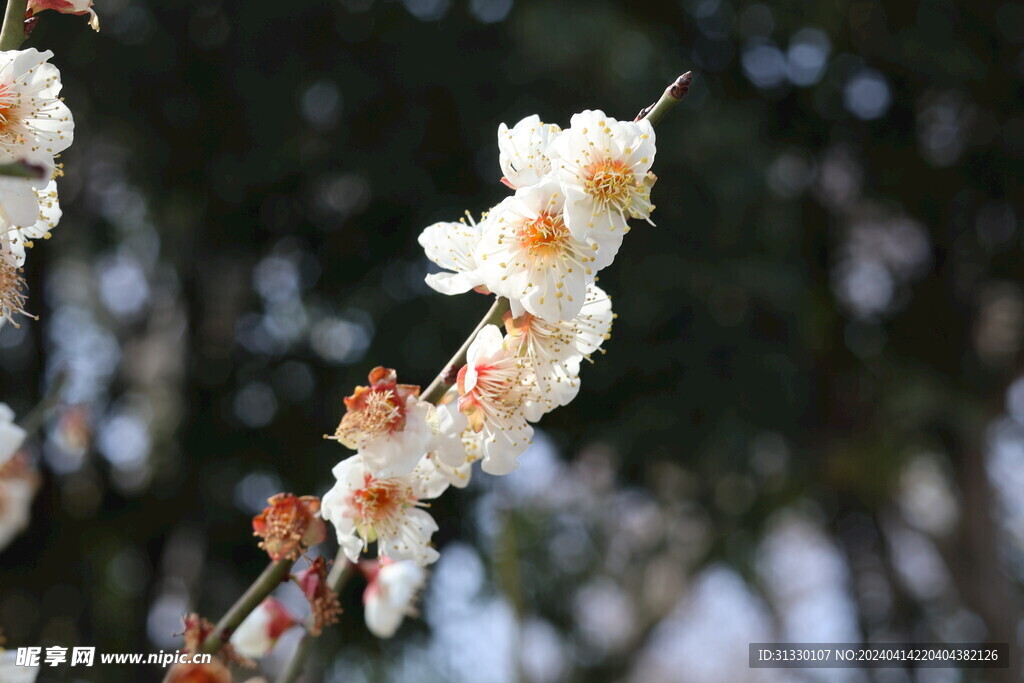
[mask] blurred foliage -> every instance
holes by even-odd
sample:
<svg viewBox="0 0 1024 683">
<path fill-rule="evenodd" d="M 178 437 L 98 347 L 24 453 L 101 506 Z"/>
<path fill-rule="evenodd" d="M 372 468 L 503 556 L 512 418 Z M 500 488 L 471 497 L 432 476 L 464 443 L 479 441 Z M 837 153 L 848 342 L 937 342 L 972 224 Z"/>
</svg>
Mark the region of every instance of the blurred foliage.
<svg viewBox="0 0 1024 683">
<path fill-rule="evenodd" d="M 100 1 L 103 32 L 95 36 L 78 16 L 44 16 L 30 44 L 54 51 L 77 126 L 61 186 L 64 217 L 52 240 L 32 253 L 26 273 L 39 322 L 0 331 L 1 397 L 23 415 L 61 368 L 71 369 L 70 409 L 55 417 L 36 449 L 46 476 L 30 530 L 0 556 L 0 622 L 11 644 L 90 644 L 109 652 L 171 649 L 176 618 L 191 607 L 217 618 L 266 563 L 250 536 L 249 517 L 277 490 L 321 495 L 343 450 L 320 435 L 333 431 L 345 396 L 378 363 L 396 368 L 402 381 L 427 384 L 488 306 L 481 296 L 437 296 L 421 283 L 428 266 L 415 240 L 422 226 L 487 209 L 503 197 L 494 130 L 531 113 L 561 124 L 586 107 L 629 119 L 682 70 L 697 74 L 690 96 L 659 126 L 655 226 L 636 225 L 614 265 L 599 277 L 620 314 L 605 356 L 584 371 L 581 396 L 540 425 L 554 448 L 571 461 L 540 498 L 489 500 L 500 481 L 446 494 L 434 507 L 439 545 L 472 543 L 497 563 L 487 591 L 511 593 L 519 614 L 541 616 L 575 644 L 563 680 L 619 680 L 634 672 L 645 639 L 707 562 L 732 566 L 758 591 L 758 541 L 779 510 L 809 509 L 848 563 L 860 634 L 931 642 L 947 636 L 942 614 L 967 610 L 983 623 L 977 639 L 1015 640 L 1022 555 L 986 468 L 986 426 L 998 418 L 1018 367 L 1023 314 L 1019 183 L 1024 174 L 1024 13 L 1018 3 L 845 1 L 760 3 L 712 0 L 648 3 L 518 0 L 296 0 L 286 3 Z M 951 575 L 946 612 L 901 587 L 886 544 L 887 525 L 902 514 L 907 466 L 922 458 L 955 502 L 955 523 L 929 533 Z M 605 577 L 632 598 L 637 616 L 625 647 L 600 649 L 579 633 L 579 587 Z M 346 614 L 318 649 L 374 662 L 430 637 L 428 624 L 416 621 L 395 643 L 375 643 L 360 626 L 359 584 L 345 592 Z M 651 513 L 635 523 L 653 535 L 626 553 L 615 540 L 638 509 Z M 891 585 L 889 607 L 874 609 L 863 579 L 878 574 Z M 102 681 L 156 680 L 157 673 L 109 670 Z M 562 482 L 571 516 L 549 517 Z M 413 681 L 384 667 L 364 676 Z M 315 670 L 310 680 L 350 680 Z M 575 561 L 560 556 L 583 542 Z"/>
</svg>

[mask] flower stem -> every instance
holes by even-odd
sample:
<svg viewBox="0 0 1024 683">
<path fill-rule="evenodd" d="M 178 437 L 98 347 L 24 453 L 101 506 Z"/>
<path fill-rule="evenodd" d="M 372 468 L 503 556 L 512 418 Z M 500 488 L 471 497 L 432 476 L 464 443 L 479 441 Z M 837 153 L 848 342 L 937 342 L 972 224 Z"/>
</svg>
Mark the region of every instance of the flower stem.
<svg viewBox="0 0 1024 683">
<path fill-rule="evenodd" d="M 642 110 L 636 118 L 637 122 L 643 119 L 647 120 L 655 126 L 666 113 L 686 96 L 692 81 L 692 72 L 688 71 L 677 78 L 673 83 L 668 86 L 658 101 Z"/>
<path fill-rule="evenodd" d="M 308 628 L 306 632 L 302 637 L 281 673 L 276 680 L 276 683 L 295 683 L 301 674 L 310 655 L 315 641 Z M 327 579 L 330 589 L 335 592 L 339 592 L 355 572 L 355 565 L 347 560 L 343 550 L 339 548 L 336 558 Z"/>
<path fill-rule="evenodd" d="M 15 50 L 19 49 L 27 37 L 25 31 L 25 20 L 27 12 L 27 0 L 8 0 L 2 27 L 0 31 L 0 51 Z"/>
<path fill-rule="evenodd" d="M 427 402 L 436 404 L 443 396 L 447 389 L 454 384 L 454 375 L 465 363 L 468 350 L 478 334 L 483 328 L 490 324 L 500 325 L 505 313 L 510 310 L 509 299 L 502 297 L 497 297 L 494 303 L 473 331 L 443 369 L 422 394 L 422 399 Z"/>
<path fill-rule="evenodd" d="M 234 631 L 245 618 L 279 585 L 287 579 L 289 572 L 293 565 L 293 561 L 285 559 L 277 562 L 272 562 L 220 620 L 214 629 L 206 638 L 199 649 L 199 653 L 210 654 L 216 654 L 230 638 Z"/>
</svg>

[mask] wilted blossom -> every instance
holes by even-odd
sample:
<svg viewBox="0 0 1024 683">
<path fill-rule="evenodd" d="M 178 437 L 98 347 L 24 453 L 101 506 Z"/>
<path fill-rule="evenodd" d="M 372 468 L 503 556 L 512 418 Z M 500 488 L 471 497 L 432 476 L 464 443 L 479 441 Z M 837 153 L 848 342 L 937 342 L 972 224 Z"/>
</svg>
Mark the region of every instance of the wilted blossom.
<svg viewBox="0 0 1024 683">
<path fill-rule="evenodd" d="M 310 605 L 313 623 L 308 630 L 311 635 L 317 636 L 321 633 L 323 628 L 337 622 L 342 610 L 339 603 L 338 595 L 330 586 L 328 582 L 328 575 L 326 562 L 323 557 L 317 557 L 309 567 L 295 575 L 294 580 L 305 595 Z"/>
<path fill-rule="evenodd" d="M 312 496 L 297 497 L 291 494 L 279 493 L 268 499 L 269 506 L 253 519 L 254 534 L 263 538 L 259 545 L 275 561 L 286 559 L 295 560 L 308 548 L 321 542 L 326 539 L 326 528 L 324 522 L 319 518 L 320 500 Z"/>
<path fill-rule="evenodd" d="M 432 406 L 419 400 L 420 387 L 413 385 L 398 384 L 396 371 L 378 366 L 369 375 L 369 386 L 358 386 L 352 395 L 345 398 L 346 412 L 332 437 L 347 447 L 358 450 L 366 467 L 379 476 L 391 476 L 409 474 L 426 450 L 431 434 L 427 421 Z"/>
</svg>

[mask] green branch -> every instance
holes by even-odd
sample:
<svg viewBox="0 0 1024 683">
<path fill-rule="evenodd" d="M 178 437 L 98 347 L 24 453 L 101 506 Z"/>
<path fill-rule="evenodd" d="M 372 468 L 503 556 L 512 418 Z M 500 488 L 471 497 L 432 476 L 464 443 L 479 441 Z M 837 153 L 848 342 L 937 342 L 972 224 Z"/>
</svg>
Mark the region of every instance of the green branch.
<svg viewBox="0 0 1024 683">
<path fill-rule="evenodd" d="M 26 39 L 25 22 L 27 11 L 27 0 L 8 0 L 2 27 L 0 31 L 0 51 L 16 50 L 20 48 Z"/>
</svg>

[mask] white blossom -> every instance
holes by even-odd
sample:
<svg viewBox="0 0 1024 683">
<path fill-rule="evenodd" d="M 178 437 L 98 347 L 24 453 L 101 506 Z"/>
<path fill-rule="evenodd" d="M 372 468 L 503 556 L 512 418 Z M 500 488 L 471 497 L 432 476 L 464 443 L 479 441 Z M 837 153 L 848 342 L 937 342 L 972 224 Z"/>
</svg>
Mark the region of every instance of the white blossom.
<svg viewBox="0 0 1024 683">
<path fill-rule="evenodd" d="M 551 175 L 541 183 L 519 190 L 492 210 L 490 229 L 484 233 L 476 252 L 476 259 L 485 283 L 490 291 L 508 298 L 525 311 L 550 321 L 567 320 L 577 316 L 583 304 L 587 284 L 593 281 L 596 271 L 610 264 L 619 242 L 608 233 L 598 233 L 579 240 L 566 227 L 563 212 L 564 196 L 556 179 Z"/>
<path fill-rule="evenodd" d="M 27 156 L 42 154 L 52 157 L 66 149 L 73 142 L 74 123 L 70 110 L 59 98 L 61 83 L 59 70 L 47 61 L 54 54 L 48 50 L 43 52 L 30 48 L 25 50 L 0 52 L 0 158 L 7 160 L 21 159 Z"/>
<path fill-rule="evenodd" d="M 392 562 L 384 558 L 364 593 L 364 616 L 367 627 L 376 636 L 382 638 L 392 638 L 406 616 L 416 616 L 414 604 L 419 592 L 426 583 L 427 571 L 414 562 L 407 561 Z"/>
<path fill-rule="evenodd" d="M 396 560 L 412 560 L 423 566 L 436 561 L 439 553 L 430 546 L 430 538 L 439 526 L 425 510 L 423 500 L 436 498 L 449 486 L 425 457 L 411 474 L 396 477 L 378 478 L 368 469 L 359 454 L 340 462 L 332 471 L 338 482 L 322 498 L 322 516 L 335 526 L 339 542 L 349 560 L 356 561 L 368 544 L 377 541 L 378 554 Z"/>
<path fill-rule="evenodd" d="M 41 668 L 40 666 L 22 666 L 17 664 L 17 654 L 16 650 L 0 650 L 0 680 L 4 683 L 35 683 Z M 43 660 L 42 653 L 39 661 Z"/>
<path fill-rule="evenodd" d="M 468 419 L 458 408 L 455 402 L 443 403 L 437 407 L 431 421 L 434 437 L 428 457 L 439 474 L 446 479 L 449 484 L 458 488 L 465 488 L 469 483 L 472 471 L 472 463 L 481 458 L 479 444 L 481 436 L 468 427 Z"/>
<path fill-rule="evenodd" d="M 528 449 L 534 430 L 527 422 L 522 406 L 528 395 L 528 389 L 522 382 L 523 373 L 521 365 L 513 354 L 504 346 L 502 334 L 496 326 L 488 325 L 480 331 L 467 352 L 467 361 L 458 374 L 459 409 L 466 415 L 471 429 L 483 436 L 481 448 L 483 470 L 491 474 L 506 474 L 518 468 L 518 456 Z"/>
<path fill-rule="evenodd" d="M 650 192 L 656 177 L 649 172 L 655 157 L 655 132 L 649 121 L 619 122 L 600 111 L 587 110 L 573 116 L 570 127 L 553 142 L 550 151 L 552 162 L 566 196 L 565 219 L 568 229 L 579 239 L 597 234 L 605 235 L 605 242 L 616 245 L 610 248 L 615 252 L 628 229 L 627 218 L 648 219 L 654 207 L 650 202 Z"/>
<path fill-rule="evenodd" d="M 569 403 L 578 394 L 580 361 L 598 349 L 610 335 L 613 318 L 610 297 L 594 283 L 588 286 L 584 304 L 579 314 L 570 321 L 550 322 L 527 313 L 517 317 L 507 315 L 505 344 L 524 364 L 531 371 L 523 381 L 535 387 L 526 410 L 528 419 L 535 421 L 544 413 Z"/>
<path fill-rule="evenodd" d="M 244 619 L 230 637 L 230 643 L 240 655 L 253 659 L 262 659 L 273 649 L 281 635 L 297 623 L 296 619 L 280 601 L 272 597 L 268 597 Z"/>
<path fill-rule="evenodd" d="M 0 178 L 0 251 L 7 255 L 15 267 L 19 267 L 24 264 L 26 257 L 26 248 L 32 247 L 36 239 L 48 239 L 59 221 L 62 214 L 59 204 L 56 182 L 51 180 L 41 189 L 33 189 L 26 180 Z"/>
<path fill-rule="evenodd" d="M 419 400 L 419 386 L 398 384 L 395 370 L 377 366 L 369 375 L 369 386 L 358 386 L 352 395 L 345 398 L 346 412 L 332 438 L 350 448 L 359 450 L 366 467 L 378 477 L 403 476 L 412 472 L 427 449 L 433 434 L 427 420 L 433 409 L 432 405 Z"/>
<path fill-rule="evenodd" d="M 428 286 L 443 294 L 452 295 L 464 293 L 481 286 L 483 282 L 477 270 L 474 251 L 489 223 L 489 214 L 484 214 L 477 223 L 467 211 L 466 218 L 457 222 L 438 222 L 425 228 L 418 239 L 428 258 L 438 265 L 452 272 L 428 274 L 425 279 Z"/>
<path fill-rule="evenodd" d="M 521 120 L 510 130 L 504 122 L 499 125 L 498 134 L 499 162 L 504 174 L 503 181 L 509 186 L 516 189 L 538 183 L 551 169 L 551 162 L 547 154 L 551 142 L 562 130 L 555 124 L 544 124 L 537 115 L 531 115 Z"/>
<path fill-rule="evenodd" d="M 5 403 L 0 403 L 0 468 L 20 449 L 26 435 L 24 430 L 14 423 L 14 413 Z"/>
<path fill-rule="evenodd" d="M 26 463 L 22 455 L 9 460 L 0 467 L 0 551 L 7 547 L 29 524 L 32 501 L 39 486 L 38 476 Z"/>
</svg>

